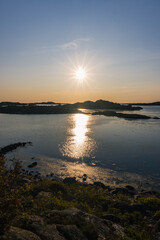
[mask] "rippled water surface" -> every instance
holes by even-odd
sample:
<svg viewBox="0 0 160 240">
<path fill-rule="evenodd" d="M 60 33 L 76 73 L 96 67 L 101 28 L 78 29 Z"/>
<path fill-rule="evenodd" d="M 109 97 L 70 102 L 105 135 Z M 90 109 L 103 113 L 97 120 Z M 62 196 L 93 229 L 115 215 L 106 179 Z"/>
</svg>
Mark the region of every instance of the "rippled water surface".
<svg viewBox="0 0 160 240">
<path fill-rule="evenodd" d="M 113 117 L 97 116 L 93 116 L 89 114 L 72 114 L 50 115 L 18 115 L 0 114 L 0 147 L 19 141 L 33 141 L 33 146 L 18 150 L 9 154 L 9 157 L 16 157 L 23 160 L 23 165 L 27 167 L 28 164 L 34 161 L 38 161 L 38 167 L 34 169 L 39 171 L 43 174 L 47 174 L 53 172 L 55 176 L 59 177 L 74 176 L 78 178 L 82 178 L 83 174 L 87 174 L 89 181 L 101 180 L 107 182 L 112 180 L 113 183 L 118 182 L 123 182 L 124 178 L 128 182 L 134 178 L 139 181 L 143 177 L 148 177 L 153 181 L 160 183 L 159 177 L 160 171 L 160 120 L 134 120 L 130 121 Z M 134 113 L 144 114 L 152 116 L 160 116 L 160 106 L 148 107 L 147 105 L 142 111 Z"/>
</svg>

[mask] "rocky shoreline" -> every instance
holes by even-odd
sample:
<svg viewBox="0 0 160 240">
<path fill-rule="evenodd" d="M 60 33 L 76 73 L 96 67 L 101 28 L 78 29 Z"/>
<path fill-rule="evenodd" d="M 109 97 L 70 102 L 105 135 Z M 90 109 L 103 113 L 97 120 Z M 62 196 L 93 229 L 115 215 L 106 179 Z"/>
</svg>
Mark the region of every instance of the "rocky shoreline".
<svg viewBox="0 0 160 240">
<path fill-rule="evenodd" d="M 18 240 L 48 240 L 52 239 L 59 240 L 117 240 L 140 240 L 144 239 L 153 240 L 158 240 L 160 236 L 160 193 L 143 189 L 138 190 L 129 184 L 124 187 L 118 187 L 112 188 L 100 182 L 96 182 L 89 184 L 79 182 L 74 178 L 66 178 L 62 181 L 57 181 L 53 179 L 46 179 L 25 174 L 21 170 L 20 166 L 15 163 L 15 168 L 10 172 L 0 169 L 0 180 L 4 186 L 2 190 L 0 186 L 1 195 L 0 198 L 1 203 L 0 210 L 1 214 L 0 219 L 0 239 L 5 240 L 13 239 Z"/>
<path fill-rule="evenodd" d="M 77 191 L 78 188 L 83 189 L 84 187 L 84 193 L 81 197 L 85 197 L 86 189 L 97 194 L 96 198 L 101 197 L 102 192 L 105 198 L 97 203 L 95 207 L 100 210 L 92 213 L 77 208 L 73 205 L 60 207 L 57 208 L 54 204 L 47 208 L 45 212 L 37 212 L 32 205 L 29 204 L 28 215 L 21 213 L 15 218 L 13 218 L 11 226 L 8 226 L 4 233 L 0 237 L 3 240 L 15 239 L 20 240 L 48 240 L 52 239 L 59 240 L 90 240 L 129 239 L 143 239 L 141 238 L 128 238 L 128 228 L 134 227 L 134 232 L 139 231 L 139 227 L 145 227 L 151 237 L 146 239 L 158 239 L 160 232 L 160 216 L 158 207 L 160 206 L 160 193 L 153 191 L 147 191 L 143 189 L 140 191 L 136 190 L 133 186 L 128 185 L 123 188 L 111 188 L 105 185 L 100 182 L 96 182 L 88 185 L 77 182 L 75 178 L 66 178 L 61 182 L 53 180 L 52 181 L 44 180 L 23 174 L 21 174 L 21 180 L 18 187 L 21 187 L 26 184 L 33 187 L 30 198 L 35 202 L 38 200 L 39 204 L 45 204 L 50 202 L 60 192 L 63 197 L 68 194 L 64 191 Z M 69 202 L 74 202 L 74 193 Z M 93 196 L 93 201 L 95 201 L 95 196 Z"/>
<path fill-rule="evenodd" d="M 33 145 L 32 144 L 32 142 L 16 142 L 18 143 L 10 144 L 2 148 L 0 148 L 0 155 L 4 154 L 2 155 L 4 155 L 15 150 L 20 147 L 25 147 Z"/>
<path fill-rule="evenodd" d="M 131 185 L 127 185 L 123 187 L 112 187 L 101 182 L 88 183 L 84 182 L 80 182 L 74 177 L 68 177 L 60 181 L 51 177 L 47 179 L 39 175 L 33 176 L 28 170 L 28 175 L 22 168 L 19 161 L 15 161 L 13 169 L 9 171 L 5 169 L 5 162 L 8 160 L 3 156 L 10 151 L 12 151 L 18 147 L 23 147 L 32 142 L 21 142 L 9 145 L 1 149 L 0 160 L 0 240 L 93 240 L 140 240 L 144 239 L 151 240 L 159 240 L 160 236 L 160 193 L 156 191 L 143 189 L 142 187 L 136 188 Z M 36 162 L 34 162 L 27 167 L 30 168 L 36 166 Z"/>
</svg>

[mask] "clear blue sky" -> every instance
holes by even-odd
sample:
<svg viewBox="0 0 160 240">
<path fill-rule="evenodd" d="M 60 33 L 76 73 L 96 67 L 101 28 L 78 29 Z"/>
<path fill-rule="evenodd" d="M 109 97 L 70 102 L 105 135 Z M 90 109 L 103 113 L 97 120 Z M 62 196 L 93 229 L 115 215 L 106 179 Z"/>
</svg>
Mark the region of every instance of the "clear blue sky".
<svg viewBox="0 0 160 240">
<path fill-rule="evenodd" d="M 13 0 L 0 0 L 0 30 L 1 34 L 0 43 L 0 102 L 5 100 L 26 102 L 33 101 L 46 101 L 51 100 L 61 102 L 73 102 L 77 101 L 103 99 L 120 102 L 148 102 L 160 100 L 160 0 Z M 87 70 L 87 77 L 82 84 L 78 84 L 74 78 L 73 73 L 77 67 L 82 65 Z"/>
</svg>

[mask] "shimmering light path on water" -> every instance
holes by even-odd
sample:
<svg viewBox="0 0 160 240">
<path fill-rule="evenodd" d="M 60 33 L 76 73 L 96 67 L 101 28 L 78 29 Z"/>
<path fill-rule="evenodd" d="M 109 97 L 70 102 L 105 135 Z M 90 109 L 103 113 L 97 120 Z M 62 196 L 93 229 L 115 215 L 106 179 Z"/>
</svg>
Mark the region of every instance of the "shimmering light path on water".
<svg viewBox="0 0 160 240">
<path fill-rule="evenodd" d="M 69 124 L 68 131 L 68 135 L 64 143 L 60 148 L 60 152 L 61 151 L 63 156 L 67 156 L 67 157 L 79 159 L 79 158 L 83 159 L 85 157 L 91 157 L 96 147 L 96 143 L 94 139 L 88 136 L 89 132 L 91 131 L 90 126 L 90 120 L 91 116 L 90 115 L 82 114 L 74 114 L 76 115 L 71 115 L 68 119 L 68 126 Z"/>
</svg>

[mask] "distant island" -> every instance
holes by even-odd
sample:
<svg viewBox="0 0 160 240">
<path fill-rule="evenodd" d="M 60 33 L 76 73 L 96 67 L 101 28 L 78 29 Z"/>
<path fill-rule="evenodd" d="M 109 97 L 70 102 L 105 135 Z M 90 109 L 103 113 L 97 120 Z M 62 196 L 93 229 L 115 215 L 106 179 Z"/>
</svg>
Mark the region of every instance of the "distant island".
<svg viewBox="0 0 160 240">
<path fill-rule="evenodd" d="M 100 111 L 92 113 L 92 115 L 102 115 L 110 117 L 113 116 L 111 117 L 116 117 L 121 118 L 134 120 L 135 119 L 151 119 L 151 117 L 149 116 L 144 115 L 140 114 L 132 114 L 122 113 L 118 113 L 114 111 Z M 152 119 L 160 119 L 160 118 L 156 117 L 152 117 Z"/>
<path fill-rule="evenodd" d="M 88 101 L 75 103 L 73 104 L 68 104 L 68 106 L 71 106 L 77 108 L 94 109 L 110 109 L 114 110 L 129 111 L 140 110 L 143 108 L 139 107 L 134 107 L 130 104 L 125 105 L 123 104 L 116 103 L 104 100 L 98 100 L 94 102 L 92 101 Z"/>
<path fill-rule="evenodd" d="M 81 112 L 77 109 L 81 108 L 88 109 L 95 109 L 93 110 L 99 109 L 110 110 L 110 109 L 114 110 L 127 111 L 141 110 L 143 108 L 139 107 L 133 107 L 131 104 L 125 105 L 108 101 L 102 100 L 98 100 L 94 102 L 92 101 L 79 102 L 72 104 L 57 104 L 53 102 L 30 103 L 9 102 L 1 102 L 0 105 L 0 113 L 21 114 L 45 114 L 72 113 Z M 46 106 L 49 105 L 51 106 Z"/>
<path fill-rule="evenodd" d="M 42 104 L 45 105 L 52 104 L 56 104 L 56 103 L 51 101 L 43 102 L 28 103 L 24 103 L 16 102 L 4 101 L 6 102 L 0 102 L 0 106 L 21 106 L 36 105 Z"/>
<path fill-rule="evenodd" d="M 134 105 L 147 106 L 160 106 L 160 101 L 156 102 L 148 103 L 133 103 L 130 105 Z"/>
<path fill-rule="evenodd" d="M 158 119 L 160 118 L 156 117 L 152 117 L 144 115 L 139 114 L 121 113 L 119 112 L 124 111 L 135 111 L 143 109 L 142 107 L 136 106 L 132 106 L 132 104 L 125 104 L 127 105 L 112 102 L 104 100 L 98 100 L 94 102 L 92 101 L 79 102 L 72 104 L 60 104 L 52 102 L 30 103 L 8 102 L 1 102 L 0 105 L 0 113 L 11 114 L 63 114 L 84 113 L 80 110 L 82 109 L 87 109 L 94 110 L 96 111 L 91 114 L 94 115 L 99 115 L 110 116 L 127 119 L 151 119 L 149 118 Z"/>
</svg>

